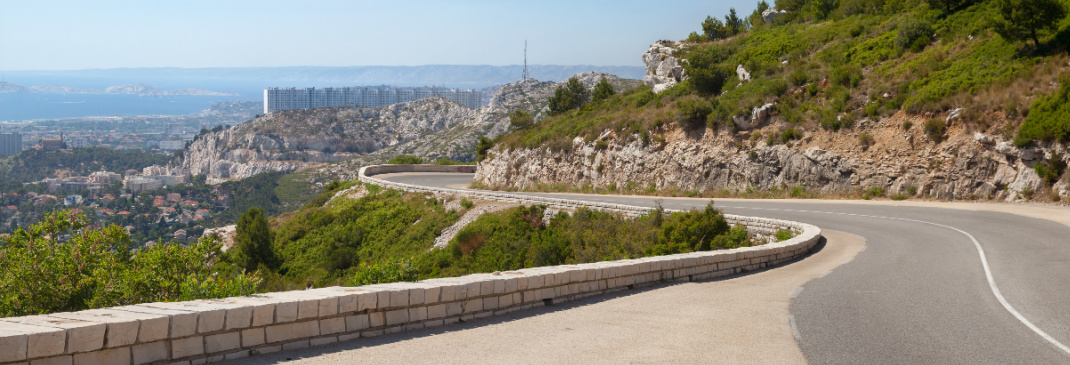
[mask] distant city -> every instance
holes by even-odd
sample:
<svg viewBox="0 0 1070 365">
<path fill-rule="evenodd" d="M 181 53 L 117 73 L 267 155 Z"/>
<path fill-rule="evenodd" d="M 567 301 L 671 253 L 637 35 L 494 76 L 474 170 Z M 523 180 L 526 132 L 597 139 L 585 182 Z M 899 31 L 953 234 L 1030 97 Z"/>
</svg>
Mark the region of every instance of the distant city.
<svg viewBox="0 0 1070 365">
<path fill-rule="evenodd" d="M 406 87 L 379 86 L 374 87 L 308 88 L 269 88 L 264 90 L 264 113 L 280 110 L 346 106 L 371 107 L 381 107 L 414 100 L 433 97 L 442 97 L 456 102 L 475 110 L 483 105 L 482 91 L 470 89 L 460 90 L 451 88 L 429 87 L 410 88 Z"/>
</svg>

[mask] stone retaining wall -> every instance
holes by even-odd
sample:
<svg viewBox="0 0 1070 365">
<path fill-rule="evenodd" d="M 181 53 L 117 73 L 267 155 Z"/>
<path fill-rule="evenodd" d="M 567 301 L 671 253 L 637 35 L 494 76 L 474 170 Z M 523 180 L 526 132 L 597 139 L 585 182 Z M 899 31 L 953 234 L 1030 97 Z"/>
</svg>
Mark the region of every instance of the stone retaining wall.
<svg viewBox="0 0 1070 365">
<path fill-rule="evenodd" d="M 779 265 L 808 253 L 820 238 L 820 229 L 813 225 L 763 218 L 733 217 L 733 221 L 766 230 L 790 228 L 799 233 L 790 240 L 753 247 L 584 264 L 533 268 L 499 273 L 355 287 L 335 287 L 211 300 L 144 304 L 76 312 L 0 319 L 0 364 L 132 364 L 165 363 L 198 364 L 338 342 L 421 328 L 434 327 L 587 297 L 660 282 L 702 280 Z M 393 187 L 397 184 L 367 177 L 362 169 L 361 180 Z M 426 171 L 419 167 L 390 167 L 412 171 Z M 595 205 L 606 210 L 606 205 L 571 202 L 583 206 Z M 431 166 L 437 169 L 467 167 Z M 512 196 L 520 202 L 531 198 Z"/>
</svg>

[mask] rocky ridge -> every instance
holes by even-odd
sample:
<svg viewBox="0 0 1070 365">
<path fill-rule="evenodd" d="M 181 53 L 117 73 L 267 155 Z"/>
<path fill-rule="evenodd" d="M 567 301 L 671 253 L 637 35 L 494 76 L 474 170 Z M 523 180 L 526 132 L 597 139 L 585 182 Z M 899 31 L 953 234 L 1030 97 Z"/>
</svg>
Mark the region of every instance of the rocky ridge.
<svg viewBox="0 0 1070 365">
<path fill-rule="evenodd" d="M 195 174 L 205 174 L 211 183 L 245 178 L 259 173 L 271 171 L 290 171 L 324 163 L 345 160 L 420 137 L 450 127 L 470 118 L 472 110 L 450 100 L 439 98 L 429 98 L 378 108 L 329 108 L 275 112 L 221 131 L 201 135 L 185 150 L 183 166 Z"/>
</svg>

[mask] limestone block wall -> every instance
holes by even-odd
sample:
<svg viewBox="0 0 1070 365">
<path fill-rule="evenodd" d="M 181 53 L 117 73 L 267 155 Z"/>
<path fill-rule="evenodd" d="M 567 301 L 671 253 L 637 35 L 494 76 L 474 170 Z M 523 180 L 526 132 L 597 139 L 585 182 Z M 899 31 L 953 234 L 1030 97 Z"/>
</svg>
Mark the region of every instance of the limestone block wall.
<svg viewBox="0 0 1070 365">
<path fill-rule="evenodd" d="M 819 227 L 796 222 L 760 218 L 734 217 L 736 222 L 764 229 L 790 228 L 799 233 L 794 238 L 761 246 L 584 264 L 547 267 L 410 282 L 272 293 L 222 299 L 143 304 L 75 312 L 0 319 L 0 364 L 199 364 L 382 335 L 388 333 L 446 325 L 469 319 L 482 318 L 661 282 L 703 280 L 778 265 L 807 254 L 820 239 Z"/>
</svg>

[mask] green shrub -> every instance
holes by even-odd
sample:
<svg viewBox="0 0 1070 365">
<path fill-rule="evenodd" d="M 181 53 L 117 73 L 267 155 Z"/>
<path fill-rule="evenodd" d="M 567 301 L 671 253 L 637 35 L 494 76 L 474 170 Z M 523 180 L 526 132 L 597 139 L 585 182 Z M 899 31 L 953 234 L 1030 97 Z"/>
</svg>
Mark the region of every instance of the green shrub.
<svg viewBox="0 0 1070 365">
<path fill-rule="evenodd" d="M 398 262 L 374 263 L 370 264 L 366 263 L 361 264 L 353 276 L 348 283 L 349 286 L 356 286 L 397 282 L 412 282 L 418 280 L 418 272 L 416 267 L 412 264 L 411 260 L 405 260 Z"/>
<path fill-rule="evenodd" d="M 858 86 L 862 79 L 862 70 L 858 65 L 852 64 L 838 66 L 833 68 L 829 77 L 829 81 L 833 84 L 851 88 Z"/>
<path fill-rule="evenodd" d="M 1060 88 L 1051 95 L 1037 98 L 1032 105 L 1028 116 L 1019 129 L 1018 134 L 1014 140 L 1015 145 L 1022 147 L 1036 140 L 1043 140 L 1065 142 L 1070 141 L 1070 73 L 1060 77 Z"/>
<path fill-rule="evenodd" d="M 697 92 L 708 95 L 712 94 L 714 95 L 719 94 L 727 81 L 734 73 L 721 63 L 727 60 L 731 55 L 731 51 L 725 48 L 714 45 L 697 49 L 690 52 L 687 56 L 688 62 L 682 65 L 687 71 L 690 82 Z"/>
<path fill-rule="evenodd" d="M 475 203 L 467 199 L 462 199 L 459 204 L 465 209 L 470 209 L 474 207 Z"/>
<path fill-rule="evenodd" d="M 909 196 L 916 196 L 917 194 L 917 187 L 912 185 L 907 187 L 907 191 Z"/>
<path fill-rule="evenodd" d="M 801 198 L 805 197 L 805 189 L 801 186 L 794 186 L 790 189 L 789 194 L 790 196 L 796 198 Z"/>
<path fill-rule="evenodd" d="M 592 92 L 592 100 L 596 102 L 604 100 L 616 94 L 616 92 L 613 87 L 607 80 L 605 77 L 602 77 L 599 82 L 595 87 Z"/>
<path fill-rule="evenodd" d="M 573 77 L 566 81 L 564 85 L 561 85 L 556 88 L 554 94 L 548 99 L 548 106 L 552 114 L 559 114 L 571 110 L 578 109 L 589 101 L 590 94 L 577 78 Z"/>
<path fill-rule="evenodd" d="M 934 141 L 938 142 L 943 140 L 947 128 L 946 124 L 943 120 L 937 119 L 930 119 L 925 123 L 924 127 L 924 131 L 927 136 Z"/>
<path fill-rule="evenodd" d="M 913 125 L 912 121 L 908 120 L 907 120 L 902 123 L 902 129 L 906 131 L 907 131 L 911 129 Z"/>
<path fill-rule="evenodd" d="M 909 49 L 914 52 L 920 51 L 932 41 L 931 37 L 934 32 L 931 24 L 927 20 L 913 18 L 909 18 L 899 24 L 895 44 L 898 49 L 903 50 Z"/>
<path fill-rule="evenodd" d="M 893 197 L 892 195 L 891 200 L 896 201 L 900 201 L 905 200 L 909 197 L 907 195 L 899 194 L 894 196 Z"/>
<path fill-rule="evenodd" d="M 803 135 L 801 131 L 794 128 L 788 128 L 780 133 L 780 142 L 785 144 L 789 142 L 794 140 L 801 139 Z"/>
<path fill-rule="evenodd" d="M 802 70 L 796 70 L 789 75 L 789 80 L 793 85 L 797 86 L 801 86 L 809 82 L 809 77 L 807 73 Z"/>
<path fill-rule="evenodd" d="M 534 125 L 534 118 L 529 114 L 523 111 L 518 109 L 509 114 L 510 124 L 514 128 L 519 129 L 526 128 L 530 127 Z"/>
<path fill-rule="evenodd" d="M 423 162 L 422 158 L 417 157 L 412 155 L 400 155 L 393 158 L 386 163 L 389 164 L 422 164 Z"/>
<path fill-rule="evenodd" d="M 1035 172 L 1039 175 L 1046 185 L 1050 186 L 1055 184 L 1063 174 L 1067 167 L 1067 164 L 1058 156 L 1054 155 L 1050 158 L 1042 161 L 1035 164 L 1034 165 Z"/>
<path fill-rule="evenodd" d="M 867 148 L 871 146 L 875 143 L 875 140 L 870 133 L 866 132 L 862 132 L 859 136 L 859 145 L 864 148 Z"/>
<path fill-rule="evenodd" d="M 777 242 L 782 242 L 790 239 L 794 237 L 795 233 L 792 231 L 788 229 L 780 229 L 775 232 L 775 238 Z"/>
<path fill-rule="evenodd" d="M 697 98 L 689 98 L 681 100 L 676 103 L 677 111 L 677 118 L 683 128 L 697 128 L 701 126 L 705 126 L 707 117 L 713 110 L 709 103 Z"/>
<path fill-rule="evenodd" d="M 114 225 L 98 229 L 90 229 L 84 216 L 63 211 L 47 214 L 41 222 L 33 225 L 27 230 L 20 229 L 4 239 L 0 249 L 0 317 L 31 315 L 152 302 L 247 295 L 256 291 L 261 279 L 255 275 L 220 273 L 216 266 L 221 253 L 219 244 L 211 237 L 205 237 L 188 246 L 170 243 L 161 243 L 132 252 L 129 237 L 122 228 Z M 69 237 L 65 242 L 59 237 Z"/>
</svg>

